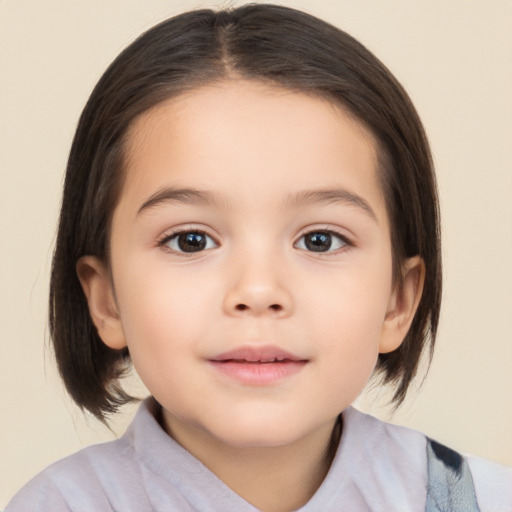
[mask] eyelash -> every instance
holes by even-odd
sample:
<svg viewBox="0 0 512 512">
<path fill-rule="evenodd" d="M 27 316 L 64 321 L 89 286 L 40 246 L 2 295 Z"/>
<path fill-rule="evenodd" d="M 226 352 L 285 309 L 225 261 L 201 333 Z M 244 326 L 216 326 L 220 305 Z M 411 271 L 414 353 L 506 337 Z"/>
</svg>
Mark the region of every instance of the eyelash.
<svg viewBox="0 0 512 512">
<path fill-rule="evenodd" d="M 198 251 L 192 251 L 188 253 L 183 251 L 178 251 L 169 247 L 167 244 L 172 240 L 183 234 L 190 234 L 190 233 L 202 235 L 214 241 L 215 244 L 219 244 L 213 237 L 203 230 L 194 228 L 187 228 L 185 229 L 180 229 L 166 234 L 158 241 L 157 245 L 169 251 L 182 257 L 194 257 L 195 255 L 209 249 L 202 249 Z M 301 249 L 307 252 L 322 255 L 330 255 L 337 254 L 345 250 L 349 247 L 353 247 L 354 245 L 344 234 L 332 229 L 325 228 L 323 229 L 315 229 L 305 232 L 299 237 L 299 241 L 308 235 L 315 234 L 327 234 L 339 239 L 343 245 L 334 251 L 307 251 L 307 249 Z M 295 242 L 294 247 L 299 243 Z"/>
</svg>

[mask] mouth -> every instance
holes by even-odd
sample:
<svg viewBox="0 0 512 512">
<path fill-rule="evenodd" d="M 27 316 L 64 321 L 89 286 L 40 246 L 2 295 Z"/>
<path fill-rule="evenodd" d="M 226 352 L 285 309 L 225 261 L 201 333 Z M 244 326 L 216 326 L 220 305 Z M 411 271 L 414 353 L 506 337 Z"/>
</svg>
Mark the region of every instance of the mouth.
<svg viewBox="0 0 512 512">
<path fill-rule="evenodd" d="M 243 347 L 218 355 L 208 361 L 213 368 L 229 379 L 245 385 L 260 386 L 265 386 L 278 383 L 298 373 L 308 364 L 309 360 L 272 346 L 262 347 Z"/>
</svg>

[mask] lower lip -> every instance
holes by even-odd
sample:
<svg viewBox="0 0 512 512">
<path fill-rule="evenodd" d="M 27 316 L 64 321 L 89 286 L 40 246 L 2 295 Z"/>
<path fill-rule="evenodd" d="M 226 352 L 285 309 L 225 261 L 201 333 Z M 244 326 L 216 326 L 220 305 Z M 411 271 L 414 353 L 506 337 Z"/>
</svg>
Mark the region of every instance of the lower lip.
<svg viewBox="0 0 512 512">
<path fill-rule="evenodd" d="M 241 361 L 209 361 L 216 370 L 238 382 L 246 385 L 263 386 L 274 384 L 279 382 L 300 372 L 306 365 L 308 361 L 296 361 L 287 360 L 283 361 L 264 363 Z"/>
</svg>

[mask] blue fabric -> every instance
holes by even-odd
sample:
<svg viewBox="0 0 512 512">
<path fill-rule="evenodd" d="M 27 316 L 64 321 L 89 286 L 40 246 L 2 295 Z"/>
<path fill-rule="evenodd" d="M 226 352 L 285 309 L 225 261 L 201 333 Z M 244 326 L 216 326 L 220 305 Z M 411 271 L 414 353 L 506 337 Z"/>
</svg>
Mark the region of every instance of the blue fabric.
<svg viewBox="0 0 512 512">
<path fill-rule="evenodd" d="M 425 512 L 481 512 L 478 504 L 473 480 L 468 463 L 459 453 L 432 440 L 427 439 L 427 448 L 428 484 L 426 507 Z"/>
</svg>

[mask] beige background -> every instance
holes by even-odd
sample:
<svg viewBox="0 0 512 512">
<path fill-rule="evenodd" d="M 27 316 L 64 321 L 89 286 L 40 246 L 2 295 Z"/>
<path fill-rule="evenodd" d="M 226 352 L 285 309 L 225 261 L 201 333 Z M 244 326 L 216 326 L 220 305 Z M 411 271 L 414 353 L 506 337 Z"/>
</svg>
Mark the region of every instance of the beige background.
<svg viewBox="0 0 512 512">
<path fill-rule="evenodd" d="M 511 1 L 298 0 L 280 2 L 305 9 L 334 23 L 360 39 L 386 63 L 408 89 L 424 121 L 431 140 L 437 165 L 444 218 L 445 296 L 437 353 L 428 379 L 421 390 L 394 416 L 393 421 L 416 428 L 453 447 L 512 465 L 512 175 L 512 5 Z M 112 438 L 113 434 L 74 408 L 60 385 L 46 340 L 46 308 L 48 275 L 63 172 L 77 117 L 96 80 L 115 55 L 144 29 L 166 17 L 193 7 L 221 4 L 214 1 L 0 0 L 0 425 L 0 509 L 18 487 L 49 463 L 89 443 Z M 390 415 L 373 400 L 364 399 L 361 406 L 384 418 Z M 114 431 L 121 432 L 133 411 L 128 411 L 115 422 Z"/>
</svg>

